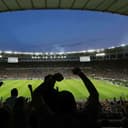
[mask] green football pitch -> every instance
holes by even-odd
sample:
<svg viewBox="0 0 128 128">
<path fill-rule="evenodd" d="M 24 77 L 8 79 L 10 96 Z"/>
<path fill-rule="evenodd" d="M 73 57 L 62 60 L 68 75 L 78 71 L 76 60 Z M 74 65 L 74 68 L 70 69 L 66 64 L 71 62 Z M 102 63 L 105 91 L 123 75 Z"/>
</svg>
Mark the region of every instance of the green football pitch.
<svg viewBox="0 0 128 128">
<path fill-rule="evenodd" d="M 30 93 L 28 88 L 28 84 L 31 84 L 33 88 L 33 90 L 38 87 L 38 85 L 43 81 L 41 80 L 3 80 L 4 83 L 2 87 L 0 87 L 0 97 L 2 97 L 4 101 L 7 97 L 11 96 L 10 95 L 10 90 L 13 88 L 17 88 L 19 92 L 19 96 L 21 96 L 30 97 Z M 119 98 L 121 96 L 122 96 L 128 99 L 128 88 L 123 86 L 115 85 L 114 85 L 108 81 L 102 80 L 91 79 L 92 83 L 94 84 L 98 91 L 100 96 L 100 100 L 103 100 L 107 98 L 110 99 L 114 97 Z M 62 90 L 67 90 L 72 92 L 75 97 L 76 100 L 82 100 L 87 99 L 88 95 L 89 95 L 88 92 L 83 83 L 80 79 L 66 79 L 64 80 L 56 83 L 55 88 L 58 87 L 60 92 Z"/>
</svg>

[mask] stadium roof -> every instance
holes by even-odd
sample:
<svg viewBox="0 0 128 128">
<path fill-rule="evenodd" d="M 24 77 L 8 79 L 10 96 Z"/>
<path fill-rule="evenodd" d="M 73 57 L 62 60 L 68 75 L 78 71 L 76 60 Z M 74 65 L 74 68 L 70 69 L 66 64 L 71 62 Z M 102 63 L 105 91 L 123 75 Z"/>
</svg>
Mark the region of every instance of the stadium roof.
<svg viewBox="0 0 128 128">
<path fill-rule="evenodd" d="M 21 10 L 38 9 L 70 9 L 87 10 L 100 11 L 105 12 L 109 12 L 118 14 L 127 15 L 128 15 L 128 0 L 0 0 L 0 12 L 11 11 Z"/>
</svg>

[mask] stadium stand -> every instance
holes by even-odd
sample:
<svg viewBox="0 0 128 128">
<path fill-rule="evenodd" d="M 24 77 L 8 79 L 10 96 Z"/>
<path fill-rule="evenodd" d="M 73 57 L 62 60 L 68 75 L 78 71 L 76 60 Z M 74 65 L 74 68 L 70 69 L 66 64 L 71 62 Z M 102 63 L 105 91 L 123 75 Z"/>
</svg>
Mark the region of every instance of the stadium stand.
<svg viewBox="0 0 128 128">
<path fill-rule="evenodd" d="M 71 105 L 70 103 L 71 101 L 74 105 L 74 101 L 71 100 L 70 94 L 64 91 L 60 92 L 59 96 L 59 99 L 56 100 L 60 102 L 55 102 L 57 110 L 56 109 L 53 111 L 57 111 L 57 115 L 51 111 L 51 107 L 46 105 L 45 96 L 42 100 L 42 91 L 44 91 L 44 95 L 46 95 L 50 97 L 48 98 L 52 98 L 52 103 L 56 99 L 50 94 L 53 93 L 53 95 L 58 95 L 59 92 L 55 91 L 55 94 L 51 90 L 55 83 L 54 79 L 56 78 L 58 81 L 62 81 L 57 78 L 53 76 L 46 76 L 45 80 L 42 87 L 38 89 L 33 93 L 32 86 L 28 84 L 28 89 L 31 91 L 32 101 L 28 101 L 25 97 L 20 96 L 15 98 L 13 98 L 13 107 L 9 107 L 7 103 L 8 102 L 0 102 L 0 120 L 1 124 L 0 124 L 2 128 L 15 128 L 19 127 L 32 128 L 38 128 L 51 126 L 51 122 L 53 126 L 60 127 L 74 127 L 83 126 L 83 124 L 87 127 L 91 128 L 95 126 L 95 127 L 100 128 L 107 128 L 114 127 L 127 128 L 128 124 L 128 101 L 127 101 L 121 97 L 118 101 L 115 97 L 113 100 L 106 99 L 105 101 L 100 101 L 100 105 L 97 97 L 97 91 L 93 87 L 88 79 L 83 73 L 74 71 L 74 73 L 80 76 L 87 88 L 90 93 L 90 95 L 89 102 L 76 102 L 76 107 L 77 111 L 80 112 L 84 110 L 87 115 L 86 116 L 75 113 L 74 112 L 73 116 L 69 111 L 72 108 L 67 108 L 67 105 Z M 91 118 L 88 112 L 90 111 L 95 111 L 98 115 L 96 120 L 96 123 L 94 118 L 94 113 L 91 112 L 92 116 Z M 48 82 L 52 82 L 53 79 L 53 84 Z M 50 84 L 53 85 L 49 88 Z M 44 89 L 40 91 L 39 89 Z M 65 98 L 69 98 L 65 100 L 64 101 Z M 97 112 L 99 111 L 97 110 L 100 110 L 98 114 Z M 92 99 L 90 99 L 91 97 L 92 95 Z M 88 109 L 88 105 L 90 106 Z M 63 110 L 64 108 L 64 112 L 63 114 Z M 94 121 L 95 123 L 91 123 Z M 46 85 L 48 84 L 49 86 Z M 16 95 L 17 96 L 18 92 Z M 62 96 L 65 95 L 64 97 Z M 61 106 L 64 105 L 63 107 Z M 74 114 L 76 115 L 75 117 Z M 86 121 L 88 120 L 89 122 Z"/>
<path fill-rule="evenodd" d="M 1 54 L 0 63 L 0 78 L 41 78 L 43 77 L 48 73 L 46 72 L 53 73 L 56 71 L 61 72 L 63 73 L 65 77 L 67 77 L 71 76 L 71 74 L 68 69 L 70 69 L 73 67 L 80 67 L 90 76 L 92 76 L 106 79 L 127 80 L 128 80 L 128 47 L 127 45 L 124 47 L 117 47 L 110 49 L 93 50 L 93 52 L 86 51 L 66 53 L 33 53 L 11 52 L 9 53 L 4 51 L 0 53 Z M 85 59 L 84 61 L 81 61 L 80 57 L 84 57 Z M 88 58 L 90 59 L 88 61 L 87 58 Z M 11 60 L 11 62 L 8 61 Z"/>
<path fill-rule="evenodd" d="M 104 52 L 107 54 L 104 56 L 95 56 L 96 52 L 92 53 L 79 53 L 67 54 L 62 56 L 58 55 L 54 58 L 54 55 L 44 55 L 43 57 L 35 54 L 32 58 L 30 55 L 8 54 L 2 52 L 0 56 L 0 78 L 3 79 L 9 78 L 13 79 L 26 78 L 24 79 L 31 78 L 41 78 L 45 76 L 47 72 L 62 71 L 65 69 L 64 75 L 68 77 L 73 75 L 67 70 L 73 66 L 79 66 L 89 75 L 99 78 L 110 79 L 110 80 L 114 79 L 121 80 L 127 80 L 128 70 L 127 64 L 128 56 L 128 51 L 127 47 L 116 47 L 118 48 L 106 49 Z M 41 8 L 45 9 L 58 8 L 69 9 L 92 10 L 103 11 L 125 15 L 128 15 L 128 9 L 127 7 L 128 1 L 118 0 L 81 0 L 80 2 L 77 0 L 70 0 L 72 1 L 64 0 L 50 0 L 46 1 L 38 0 L 26 0 L 28 1 L 23 0 L 21 1 L 17 0 L 9 1 L 5 0 L 1 0 L 0 4 L 1 12 L 6 11 L 22 10 L 29 9 L 37 9 Z M 7 128 L 18 128 L 22 127 L 27 128 L 41 128 L 37 125 L 39 120 L 45 123 L 43 119 L 37 120 L 40 118 L 34 118 L 40 116 L 40 113 L 35 113 L 32 107 L 31 109 L 31 104 L 25 101 L 23 97 L 19 97 L 16 101 L 15 109 L 14 113 L 14 117 L 12 120 L 11 113 L 12 111 L 6 106 L 1 102 L 0 109 L 0 127 Z M 121 99 L 118 101 L 114 100 L 112 101 L 107 100 L 102 103 L 102 107 L 103 111 L 99 118 L 99 127 L 111 127 L 128 128 L 128 112 L 127 101 Z M 79 63 L 79 56 L 87 56 L 89 55 L 91 59 L 91 62 L 83 63 Z M 8 57 L 14 57 L 18 58 L 18 64 L 8 64 Z M 83 103 L 79 103 L 77 108 L 81 109 L 84 106 Z M 31 113 L 30 120 L 30 124 L 28 127 L 29 118 L 28 118 Z M 54 63 L 55 61 L 59 61 L 58 64 Z M 35 62 L 29 64 L 26 62 Z M 79 128 L 80 126 L 75 125 Z M 72 64 L 68 62 L 69 60 Z M 54 121 L 51 123 L 54 124 Z M 52 125 L 49 122 L 47 123 Z M 65 61 L 65 63 L 62 62 Z M 123 107 L 123 112 L 122 110 Z"/>
<path fill-rule="evenodd" d="M 85 74 L 86 72 L 87 76 L 89 76 L 93 77 L 97 79 L 105 79 L 109 80 L 113 82 L 118 82 L 128 80 L 128 64 L 127 47 L 125 47 L 123 51 L 122 49 L 124 48 L 106 49 L 103 51 L 99 52 L 95 51 L 90 53 L 89 52 L 85 53 L 81 52 L 75 53 L 69 53 L 57 54 L 53 55 L 53 54 L 38 56 L 40 55 L 20 54 L 12 54 L 14 53 L 9 54 L 5 53 L 6 52 L 1 53 L 2 58 L 0 58 L 0 78 L 1 80 L 6 79 L 42 79 L 48 74 L 53 74 L 57 72 L 61 72 L 64 76 L 65 78 L 69 78 L 76 77 L 69 71 L 74 67 L 80 67 Z M 102 110 L 98 118 L 97 127 L 107 127 L 105 128 L 112 127 L 118 127 L 127 128 L 128 124 L 128 103 L 125 99 L 121 98 L 118 100 L 115 99 L 111 100 L 107 99 L 104 101 L 99 102 L 101 103 Z M 22 124 L 21 127 L 40 128 L 36 125 L 38 124 L 38 119 L 40 118 L 36 118 L 36 113 L 39 117 L 42 116 L 38 113 L 34 112 L 31 107 L 31 102 L 26 100 L 25 97 L 19 97 L 16 102 L 17 104 L 15 107 L 15 113 L 16 115 L 14 116 L 15 120 L 19 121 L 18 123 L 10 122 L 10 111 L 8 107 L 3 103 L 1 101 L 0 106 L 1 110 L 0 111 L 1 115 L 0 119 L 3 120 L 2 118 L 3 114 L 6 119 L 3 123 L 4 128 L 7 123 L 10 125 L 5 127 L 9 127 L 8 128 L 13 125 L 17 125 L 12 127 L 19 127 L 19 124 Z M 80 112 L 84 107 L 86 103 L 82 101 L 78 101 L 77 104 L 77 108 Z M 80 62 L 80 57 L 84 57 L 90 57 L 90 60 L 85 62 Z M 30 114 L 32 114 L 29 119 L 30 119 L 31 126 L 25 126 L 28 125 L 28 118 L 26 114 L 30 115 L 29 110 L 32 110 Z M 13 58 L 13 62 L 8 62 L 8 58 Z M 22 118 L 17 118 L 20 116 Z M 99 55 L 103 55 L 104 56 L 99 56 Z M 21 111 L 19 114 L 19 110 Z M 9 124 L 11 123 L 15 123 L 13 124 Z M 105 54 L 102 53 L 104 52 Z M 25 111 L 24 109 L 25 106 Z"/>
</svg>

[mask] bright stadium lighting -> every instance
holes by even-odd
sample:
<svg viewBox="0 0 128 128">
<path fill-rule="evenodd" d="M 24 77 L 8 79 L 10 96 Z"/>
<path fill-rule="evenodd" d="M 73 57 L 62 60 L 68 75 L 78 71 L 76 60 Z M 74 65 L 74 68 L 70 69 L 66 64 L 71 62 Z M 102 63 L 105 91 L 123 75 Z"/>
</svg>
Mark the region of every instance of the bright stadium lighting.
<svg viewBox="0 0 128 128">
<path fill-rule="evenodd" d="M 14 52 L 10 51 L 5 51 L 4 53 L 8 54 L 12 54 Z"/>
<path fill-rule="evenodd" d="M 84 50 L 79 52 L 83 53 L 86 53 L 88 51 Z"/>
<path fill-rule="evenodd" d="M 21 52 L 21 54 L 27 54 L 27 52 Z"/>
<path fill-rule="evenodd" d="M 46 55 L 48 55 L 48 52 L 43 53 Z"/>
<path fill-rule="evenodd" d="M 99 50 L 103 52 L 104 50 L 104 48 L 102 48 Z"/>
<path fill-rule="evenodd" d="M 112 46 L 107 49 L 114 49 L 116 47 Z"/>
<path fill-rule="evenodd" d="M 32 55 L 33 55 L 33 52 L 30 52 L 27 54 Z"/>
<path fill-rule="evenodd" d="M 97 49 L 94 51 L 98 52 L 102 52 L 106 49 L 102 48 L 101 49 Z"/>
<path fill-rule="evenodd" d="M 119 46 L 124 47 L 126 46 L 126 44 L 122 44 Z"/>
<path fill-rule="evenodd" d="M 67 58 L 67 56 L 64 56 L 64 58 Z"/>
<path fill-rule="evenodd" d="M 105 53 L 97 53 L 96 56 L 105 56 Z"/>
<path fill-rule="evenodd" d="M 51 52 L 48 54 L 53 55 L 57 53 Z"/>
<path fill-rule="evenodd" d="M 100 49 L 96 49 L 96 52 L 100 52 Z"/>
<path fill-rule="evenodd" d="M 57 54 L 61 55 L 65 53 L 64 52 L 60 52 Z"/>
<path fill-rule="evenodd" d="M 92 53 L 96 51 L 95 49 L 91 49 L 87 50 L 87 52 Z"/>
<path fill-rule="evenodd" d="M 41 53 L 40 52 L 36 52 L 35 55 L 40 55 Z"/>
<path fill-rule="evenodd" d="M 14 52 L 14 54 L 23 54 L 23 52 Z"/>
<path fill-rule="evenodd" d="M 2 58 L 2 55 L 0 55 L 0 58 Z"/>
<path fill-rule="evenodd" d="M 15 51 L 12 53 L 16 54 L 20 53 Z"/>
</svg>

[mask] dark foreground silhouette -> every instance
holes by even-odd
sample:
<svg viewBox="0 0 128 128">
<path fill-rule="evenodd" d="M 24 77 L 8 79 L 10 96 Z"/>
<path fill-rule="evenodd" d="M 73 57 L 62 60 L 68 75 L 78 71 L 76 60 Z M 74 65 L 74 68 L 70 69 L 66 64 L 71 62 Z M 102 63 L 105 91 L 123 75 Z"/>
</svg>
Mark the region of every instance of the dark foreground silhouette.
<svg viewBox="0 0 128 128">
<path fill-rule="evenodd" d="M 106 98 L 105 102 L 101 104 L 99 100 L 99 94 L 97 90 L 93 84 L 90 80 L 80 68 L 74 68 L 71 72 L 75 75 L 79 77 L 82 81 L 85 87 L 88 91 L 89 95 L 87 99 L 85 99 L 85 104 L 82 104 L 82 108 L 80 103 L 78 108 L 78 103 L 75 99 L 74 95 L 69 91 L 65 90 L 61 91 L 59 91 L 59 87 L 55 88 L 56 81 L 61 83 L 62 82 L 64 78 L 62 74 L 61 73 L 49 74 L 45 77 L 43 82 L 34 90 L 33 91 L 32 85 L 28 84 L 28 88 L 31 94 L 31 100 L 22 96 L 18 96 L 18 90 L 15 88 L 11 90 L 11 95 L 4 103 L 0 102 L 0 128 L 42 128 L 46 127 L 65 128 L 76 128 L 81 127 L 90 128 L 113 127 L 118 127 L 127 128 L 128 126 L 128 102 L 127 102 L 121 98 L 119 103 L 115 98 L 114 98 L 113 102 L 109 102 Z M 0 85 L 3 86 L 3 83 Z M 69 86 L 71 85 L 66 85 Z M 106 107 L 103 106 L 105 105 Z M 112 106 L 114 105 L 115 107 Z"/>
</svg>

